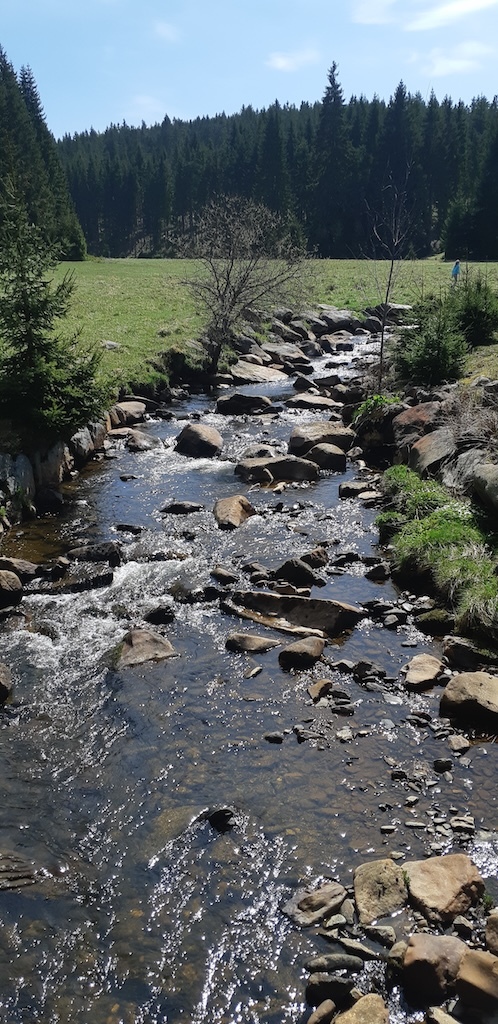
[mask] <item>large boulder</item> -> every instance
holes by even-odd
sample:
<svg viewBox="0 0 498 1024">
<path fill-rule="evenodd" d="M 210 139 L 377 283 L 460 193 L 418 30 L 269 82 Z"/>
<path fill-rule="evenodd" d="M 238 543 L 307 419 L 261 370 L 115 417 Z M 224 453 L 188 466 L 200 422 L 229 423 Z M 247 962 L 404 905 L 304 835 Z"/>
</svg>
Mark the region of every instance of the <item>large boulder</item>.
<svg viewBox="0 0 498 1024">
<path fill-rule="evenodd" d="M 271 399 L 263 395 L 253 395 L 235 392 L 234 394 L 220 397 L 217 401 L 216 408 L 217 412 L 223 415 L 248 415 L 262 413 L 271 411 L 273 407 Z"/>
<path fill-rule="evenodd" d="M 389 857 L 381 860 L 364 863 L 357 868 L 354 874 L 354 882 L 355 898 L 361 924 L 369 924 L 378 919 L 389 915 L 402 908 L 407 902 L 408 894 L 402 868 Z"/>
<path fill-rule="evenodd" d="M 498 676 L 482 671 L 458 673 L 451 678 L 441 697 L 440 707 L 442 715 L 461 717 L 465 719 L 486 724 L 493 729 L 498 725 Z"/>
<path fill-rule="evenodd" d="M 10 696 L 12 692 L 13 686 L 12 678 L 10 670 L 5 664 L 0 663 L 0 703 L 4 703 Z"/>
<path fill-rule="evenodd" d="M 234 471 L 236 475 L 247 482 L 268 483 L 286 481 L 300 482 L 317 480 L 318 476 L 318 467 L 314 461 L 290 455 L 285 456 L 267 457 L 268 456 L 244 458 L 237 464 Z"/>
<path fill-rule="evenodd" d="M 421 477 L 436 476 L 444 463 L 455 460 L 456 454 L 456 444 L 453 432 L 448 427 L 442 427 L 424 436 L 413 445 L 410 452 L 409 467 Z"/>
<path fill-rule="evenodd" d="M 299 425 L 292 431 L 289 441 L 288 449 L 290 453 L 299 456 L 306 456 L 315 445 L 324 444 L 331 444 L 346 452 L 352 447 L 356 439 L 355 431 L 336 422 L 330 421 L 318 421 Z"/>
<path fill-rule="evenodd" d="M 212 457 L 219 454 L 223 446 L 223 439 L 220 433 L 213 427 L 203 424 L 193 423 L 189 423 L 182 430 L 176 440 L 176 450 L 181 454 L 197 458 L 208 457 Z"/>
<path fill-rule="evenodd" d="M 239 384 L 266 383 L 270 383 L 282 381 L 288 379 L 288 375 L 274 366 L 262 366 L 239 359 L 238 362 L 230 367 L 230 374 L 235 383 Z"/>
<path fill-rule="evenodd" d="M 466 854 L 459 853 L 429 858 L 423 861 L 405 861 L 404 872 L 408 885 L 410 900 L 419 909 L 429 922 L 446 925 L 452 922 L 458 914 L 464 914 L 471 906 L 476 904 L 484 891 L 484 882 L 474 864 Z"/>
<path fill-rule="evenodd" d="M 335 1024 L 389 1024 L 389 1011 L 381 996 L 374 993 L 370 993 L 361 997 L 353 1007 L 340 1014 L 334 1018 Z"/>
<path fill-rule="evenodd" d="M 338 601 L 308 597 L 281 595 L 265 591 L 239 591 L 232 594 L 234 608 L 243 609 L 246 617 L 284 631 L 292 631 L 292 627 L 298 627 L 308 635 L 314 633 L 329 636 L 335 636 L 352 629 L 367 613 L 359 607 Z"/>
<path fill-rule="evenodd" d="M 21 600 L 23 592 L 23 587 L 20 579 L 17 574 L 6 569 L 0 569 L 0 609 L 10 607 L 18 604 Z"/>
<path fill-rule="evenodd" d="M 146 411 L 146 404 L 138 400 L 131 400 L 117 403 L 110 409 L 109 414 L 112 427 L 127 426 L 143 421 Z"/>
<path fill-rule="evenodd" d="M 462 1002 L 476 1008 L 494 1013 L 492 1019 L 496 1020 L 495 1016 L 498 1012 L 498 957 L 486 951 L 469 948 L 462 959 L 456 981 L 456 991 Z"/>
<path fill-rule="evenodd" d="M 441 413 L 441 402 L 425 402 L 404 410 L 393 418 L 392 425 L 394 440 L 398 447 L 410 446 L 417 442 L 421 437 L 435 429 Z"/>
<path fill-rule="evenodd" d="M 36 575 L 38 571 L 37 564 L 24 559 L 5 557 L 0 557 L 0 570 L 6 570 L 15 574 L 20 579 L 23 584 L 31 581 Z"/>
<path fill-rule="evenodd" d="M 402 981 L 405 992 L 410 1002 L 416 1006 L 441 1003 L 454 990 L 456 978 L 467 947 L 463 941 L 455 936 L 433 935 L 421 932 L 414 934 L 410 937 L 404 959 Z"/>
<path fill-rule="evenodd" d="M 332 472 L 345 472 L 346 468 L 346 456 L 344 451 L 335 444 L 322 444 L 315 444 L 307 453 L 308 460 L 315 463 L 321 470 Z"/>
<path fill-rule="evenodd" d="M 483 503 L 494 511 L 498 510 L 498 467 L 496 464 L 483 462 L 475 466 L 470 476 L 470 486 L 472 491 Z"/>
</svg>

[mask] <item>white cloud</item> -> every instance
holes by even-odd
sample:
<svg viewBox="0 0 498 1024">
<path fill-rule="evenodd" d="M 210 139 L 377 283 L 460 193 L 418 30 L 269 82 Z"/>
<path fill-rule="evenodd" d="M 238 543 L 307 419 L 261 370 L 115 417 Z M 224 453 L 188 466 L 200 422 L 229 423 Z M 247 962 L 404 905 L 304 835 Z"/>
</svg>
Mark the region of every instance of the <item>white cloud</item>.
<svg viewBox="0 0 498 1024">
<path fill-rule="evenodd" d="M 440 49 L 436 48 L 425 54 L 421 62 L 421 70 L 431 78 L 442 77 L 453 74 L 469 72 L 478 69 L 482 63 L 482 59 L 493 52 L 492 48 L 478 42 L 468 41 L 457 46 L 446 53 Z"/>
<path fill-rule="evenodd" d="M 432 9 L 421 13 L 405 26 L 406 30 L 411 31 L 429 30 L 441 27 L 484 9 L 498 5 L 498 0 L 450 0 L 450 2 L 440 4 Z"/>
<path fill-rule="evenodd" d="M 156 36 L 169 42 L 176 42 L 179 37 L 179 33 L 175 26 L 170 23 L 161 21 L 155 23 L 154 30 Z"/>
<path fill-rule="evenodd" d="M 391 10 L 397 0 L 357 0 L 354 6 L 352 20 L 357 23 L 366 24 L 384 24 L 392 21 Z"/>
<path fill-rule="evenodd" d="M 311 48 L 307 48 L 302 50 L 288 53 L 277 52 L 271 53 L 265 64 L 274 70 L 286 72 L 295 72 L 306 66 L 318 63 L 320 59 L 320 54 L 315 50 Z"/>
<path fill-rule="evenodd" d="M 165 105 L 156 97 L 144 94 L 137 94 L 132 98 L 129 111 L 126 119 L 130 124 L 135 125 L 145 121 L 148 125 L 163 119 L 165 112 Z"/>
</svg>

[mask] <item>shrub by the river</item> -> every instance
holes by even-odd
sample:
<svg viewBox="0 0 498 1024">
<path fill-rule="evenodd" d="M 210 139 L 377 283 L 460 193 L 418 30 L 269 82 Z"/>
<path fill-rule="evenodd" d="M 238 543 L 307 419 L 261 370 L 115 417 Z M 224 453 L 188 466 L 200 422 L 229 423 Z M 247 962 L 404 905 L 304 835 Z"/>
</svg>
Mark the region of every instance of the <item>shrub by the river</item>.
<svg viewBox="0 0 498 1024">
<path fill-rule="evenodd" d="M 498 299 L 485 276 L 479 272 L 475 275 L 466 274 L 463 283 L 448 294 L 445 304 L 450 313 L 453 307 L 457 325 L 463 334 L 469 348 L 491 344 L 494 340 L 494 332 L 498 330 Z"/>
<path fill-rule="evenodd" d="M 390 507 L 381 515 L 385 518 L 390 513 L 395 519 L 395 530 L 391 543 L 394 569 L 401 579 L 413 579 L 414 575 L 432 584 L 436 593 L 455 612 L 458 630 L 485 634 L 494 641 L 498 641 L 498 578 L 496 574 L 497 563 L 494 539 L 481 521 L 481 514 L 470 503 L 453 499 L 442 486 L 432 481 L 423 481 L 404 466 L 388 469 L 384 475 L 384 491 Z"/>
<path fill-rule="evenodd" d="M 459 328 L 455 310 L 447 300 L 437 304 L 435 310 L 421 318 L 420 326 L 410 334 L 404 334 L 395 349 L 394 360 L 397 373 L 402 380 L 417 384 L 434 386 L 444 382 L 453 382 L 460 378 L 464 370 L 468 347 L 463 331 Z"/>
</svg>

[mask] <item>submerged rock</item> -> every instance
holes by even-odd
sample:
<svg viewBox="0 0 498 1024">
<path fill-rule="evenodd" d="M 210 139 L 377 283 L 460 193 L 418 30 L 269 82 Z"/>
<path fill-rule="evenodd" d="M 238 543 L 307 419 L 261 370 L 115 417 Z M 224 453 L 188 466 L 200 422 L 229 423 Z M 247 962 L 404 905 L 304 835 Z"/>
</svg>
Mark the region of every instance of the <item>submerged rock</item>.
<svg viewBox="0 0 498 1024">
<path fill-rule="evenodd" d="M 256 510 L 244 495 L 235 495 L 227 498 L 219 499 L 214 506 L 213 512 L 218 524 L 221 529 L 234 529 L 239 527 L 250 517 L 257 514 Z"/>
</svg>

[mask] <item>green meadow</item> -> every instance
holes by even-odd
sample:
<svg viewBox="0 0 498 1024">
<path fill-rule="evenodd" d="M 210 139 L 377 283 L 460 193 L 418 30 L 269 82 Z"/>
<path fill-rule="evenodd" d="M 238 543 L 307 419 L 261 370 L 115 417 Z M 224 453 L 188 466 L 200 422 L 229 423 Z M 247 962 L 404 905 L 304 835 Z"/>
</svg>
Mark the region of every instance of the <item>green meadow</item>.
<svg viewBox="0 0 498 1024">
<path fill-rule="evenodd" d="M 117 343 L 118 348 L 103 348 L 102 375 L 115 391 L 133 381 L 147 382 L 151 374 L 150 361 L 172 347 L 182 349 L 187 341 L 199 337 L 203 327 L 202 316 L 184 282 L 192 272 L 192 264 L 186 260 L 90 259 L 82 263 L 64 264 L 55 273 L 62 274 L 68 269 L 73 270 L 76 287 L 67 326 L 69 330 L 80 330 L 82 339 L 100 345 L 106 342 Z M 308 285 L 308 305 L 313 308 L 322 303 L 360 311 L 381 301 L 385 293 L 388 262 L 364 260 L 316 260 L 311 263 Z M 423 260 L 404 261 L 400 265 L 392 297 L 392 301 L 413 304 L 429 296 L 441 296 L 449 289 L 451 265 L 438 256 Z M 467 372 L 498 376 L 498 345 L 473 351 Z M 481 272 L 498 293 L 498 263 L 480 264 L 462 265 L 462 274 Z"/>
</svg>

